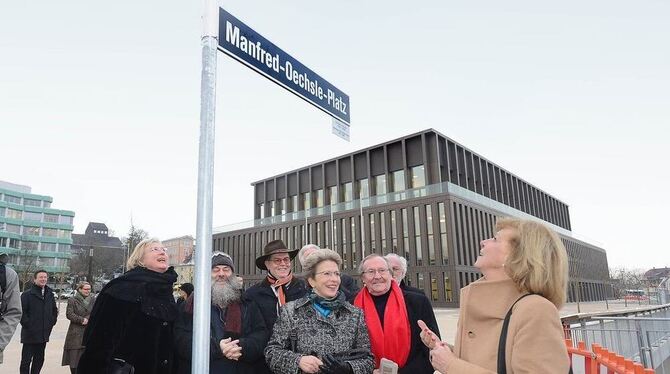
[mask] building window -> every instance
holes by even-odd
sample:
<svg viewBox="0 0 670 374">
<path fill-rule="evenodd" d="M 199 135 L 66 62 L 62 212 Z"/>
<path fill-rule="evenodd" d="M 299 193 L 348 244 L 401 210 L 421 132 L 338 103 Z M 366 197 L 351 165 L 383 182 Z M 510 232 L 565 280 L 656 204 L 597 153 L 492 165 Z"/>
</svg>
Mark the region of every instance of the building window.
<svg viewBox="0 0 670 374">
<path fill-rule="evenodd" d="M 21 198 L 19 197 L 14 196 L 5 194 L 4 196 L 4 200 L 9 203 L 20 204 L 21 204 Z"/>
<path fill-rule="evenodd" d="M 72 225 L 73 221 L 73 217 L 69 216 L 60 216 L 59 223 L 63 224 Z"/>
<path fill-rule="evenodd" d="M 57 237 L 58 235 L 58 231 L 57 229 L 47 228 L 43 228 L 42 232 L 42 236 L 49 237 Z"/>
<path fill-rule="evenodd" d="M 362 179 L 357 182 L 358 186 L 358 195 L 359 199 L 364 199 L 369 197 L 370 196 L 369 191 L 369 183 L 367 178 L 363 178 L 365 179 Z"/>
<path fill-rule="evenodd" d="M 46 208 L 50 208 L 51 206 L 51 202 L 47 201 L 44 201 L 43 203 L 43 207 Z"/>
<path fill-rule="evenodd" d="M 5 209 L 4 207 L 0 207 L 0 217 L 4 217 L 5 215 Z"/>
<path fill-rule="evenodd" d="M 59 238 L 71 239 L 71 231 L 65 230 L 59 230 Z"/>
<path fill-rule="evenodd" d="M 55 243 L 48 243 L 42 242 L 40 245 L 40 250 L 43 251 L 52 252 L 56 252 L 57 250 L 57 244 Z"/>
<path fill-rule="evenodd" d="M 257 206 L 259 206 L 259 218 L 261 219 L 265 218 L 265 207 L 264 203 L 261 203 Z"/>
<path fill-rule="evenodd" d="M 24 226 L 23 233 L 23 235 L 38 236 L 40 235 L 40 229 L 41 228 L 37 227 Z"/>
<path fill-rule="evenodd" d="M 21 226 L 7 223 L 6 226 L 5 230 L 8 232 L 19 234 L 21 233 Z"/>
<path fill-rule="evenodd" d="M 409 241 L 408 220 L 407 211 L 404 207 L 401 210 L 401 215 L 403 231 L 403 247 L 404 253 L 403 257 L 404 257 L 409 261 L 410 255 L 409 257 L 410 252 Z"/>
<path fill-rule="evenodd" d="M 0 247 L 7 247 L 7 242 L 8 238 L 2 237 L 0 237 Z"/>
<path fill-rule="evenodd" d="M 414 227 L 414 231 L 416 262 L 416 266 L 423 266 L 422 259 L 421 236 L 421 228 L 419 211 L 419 207 L 414 207 L 413 210 Z"/>
<path fill-rule="evenodd" d="M 333 205 L 338 203 L 338 195 L 337 186 L 332 186 L 328 188 L 328 199 L 329 205 Z"/>
<path fill-rule="evenodd" d="M 319 189 L 315 191 L 316 207 L 323 207 L 324 205 L 324 193 L 323 189 Z"/>
<path fill-rule="evenodd" d="M 10 238 L 8 247 L 10 248 L 17 249 L 19 248 L 19 241 L 18 239 Z"/>
<path fill-rule="evenodd" d="M 438 203 L 439 218 L 440 234 L 440 244 L 442 256 L 442 265 L 449 265 L 449 258 L 447 236 L 446 231 L 447 233 L 446 216 L 445 207 L 444 203 Z"/>
<path fill-rule="evenodd" d="M 353 199 L 353 191 L 352 182 L 348 182 L 341 185 L 341 201 L 345 202 L 354 200 Z"/>
<path fill-rule="evenodd" d="M 405 190 L 406 188 L 405 175 L 404 170 L 399 170 L 392 172 L 390 176 L 391 180 L 392 191 L 396 192 Z"/>
<path fill-rule="evenodd" d="M 396 217 L 396 211 L 392 210 L 390 213 L 391 234 L 392 246 L 391 252 L 393 253 L 397 253 L 397 238 Z"/>
<path fill-rule="evenodd" d="M 429 265 L 435 265 L 436 261 L 435 260 L 435 254 L 433 230 L 432 211 L 431 205 L 425 205 L 426 213 L 427 235 L 428 248 L 429 260 Z"/>
<path fill-rule="evenodd" d="M 304 210 L 308 210 L 311 209 L 311 193 L 309 192 L 307 192 L 302 194 L 303 198 L 302 197 L 303 208 Z"/>
<path fill-rule="evenodd" d="M 38 221 L 38 222 L 42 220 L 42 214 L 40 213 L 35 212 L 25 211 L 23 217 L 24 220 L 34 221 Z"/>
<path fill-rule="evenodd" d="M 24 205 L 29 206 L 41 207 L 41 201 L 39 200 L 24 198 Z"/>
<path fill-rule="evenodd" d="M 369 214 L 369 227 L 370 247 L 370 253 L 376 252 L 375 251 L 376 247 L 375 238 L 376 237 L 375 230 L 375 213 L 371 213 L 373 214 Z"/>
<path fill-rule="evenodd" d="M 357 239 L 358 234 L 356 226 L 356 217 L 351 217 L 351 237 L 350 235 L 351 241 L 351 245 L 352 253 L 351 251 L 352 268 L 356 269 L 357 265 L 357 254 L 360 248 L 356 246 L 357 242 L 356 237 Z"/>
<path fill-rule="evenodd" d="M 275 215 L 276 214 L 276 210 L 275 201 L 273 200 L 269 202 L 268 203 L 268 204 L 270 208 L 270 215 L 271 217 Z"/>
<path fill-rule="evenodd" d="M 426 184 L 425 172 L 424 167 L 423 165 L 419 165 L 414 167 L 413 166 L 410 170 L 411 182 L 411 188 L 415 188 L 424 187 Z"/>
<path fill-rule="evenodd" d="M 375 195 L 378 196 L 384 195 L 387 193 L 386 180 L 386 176 L 387 175 L 383 174 L 382 175 L 374 176 L 373 179 L 373 186 L 375 190 Z"/>
<path fill-rule="evenodd" d="M 389 252 L 390 252 L 387 247 L 386 233 L 385 216 L 385 212 L 381 212 L 380 215 L 380 222 L 381 244 L 381 251 L 384 255 Z"/>
<path fill-rule="evenodd" d="M 289 198 L 290 205 L 288 208 L 288 210 L 292 212 L 296 212 L 300 210 L 298 206 L 298 196 L 296 195 L 294 195 Z"/>
<path fill-rule="evenodd" d="M 22 211 L 9 208 L 8 208 L 6 213 L 6 217 L 14 219 L 18 219 L 18 220 L 22 219 Z M 8 195 L 5 196 L 8 197 Z"/>
<path fill-rule="evenodd" d="M 438 296 L 437 279 L 434 277 L 433 273 L 429 273 L 429 277 L 431 286 L 431 301 L 438 301 L 439 297 Z"/>
<path fill-rule="evenodd" d="M 349 251 L 347 245 L 347 239 L 350 235 L 350 229 L 346 222 L 345 218 L 341 218 L 342 240 L 342 252 L 343 270 L 348 270 L 348 265 Z"/>
<path fill-rule="evenodd" d="M 59 217 L 58 215 L 45 213 L 44 216 L 44 222 L 57 223 L 59 222 Z"/>
<path fill-rule="evenodd" d="M 423 273 L 418 273 L 417 276 L 417 288 L 418 288 L 423 291 L 425 290 L 424 282 L 424 278 Z"/>
<path fill-rule="evenodd" d="M 21 244 L 21 249 L 24 250 L 37 250 L 38 248 L 38 242 L 34 241 L 22 241 Z"/>
<path fill-rule="evenodd" d="M 445 302 L 449 302 L 453 301 L 452 288 L 450 279 L 447 272 L 444 273 L 444 278 L 445 298 Z"/>
<path fill-rule="evenodd" d="M 287 213 L 287 202 L 286 198 L 281 198 L 279 201 L 279 211 L 281 215 L 283 215 Z"/>
</svg>

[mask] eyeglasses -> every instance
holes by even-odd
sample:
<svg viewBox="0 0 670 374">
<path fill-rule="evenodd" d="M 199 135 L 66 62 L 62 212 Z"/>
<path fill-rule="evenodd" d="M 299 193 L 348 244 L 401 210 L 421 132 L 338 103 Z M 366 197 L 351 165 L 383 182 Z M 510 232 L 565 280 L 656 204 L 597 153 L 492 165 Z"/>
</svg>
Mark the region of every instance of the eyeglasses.
<svg viewBox="0 0 670 374">
<path fill-rule="evenodd" d="M 286 257 L 284 258 L 276 258 L 269 261 L 273 262 L 276 265 L 281 265 L 282 263 L 286 264 L 290 264 L 291 260 L 290 257 Z"/>
<path fill-rule="evenodd" d="M 321 274 L 328 278 L 333 277 L 333 276 L 339 278 L 340 278 L 341 274 L 339 271 L 321 271 L 323 272 L 318 272 L 314 274 L 317 275 Z"/>
<path fill-rule="evenodd" d="M 388 274 L 389 270 L 388 268 L 382 268 L 378 269 L 368 269 L 362 273 L 370 277 L 374 277 L 378 272 L 381 277 L 387 274 Z"/>
<path fill-rule="evenodd" d="M 168 252 L 166 247 L 154 247 L 152 248 L 151 249 L 152 252 L 157 252 L 162 251 L 164 253 Z"/>
</svg>

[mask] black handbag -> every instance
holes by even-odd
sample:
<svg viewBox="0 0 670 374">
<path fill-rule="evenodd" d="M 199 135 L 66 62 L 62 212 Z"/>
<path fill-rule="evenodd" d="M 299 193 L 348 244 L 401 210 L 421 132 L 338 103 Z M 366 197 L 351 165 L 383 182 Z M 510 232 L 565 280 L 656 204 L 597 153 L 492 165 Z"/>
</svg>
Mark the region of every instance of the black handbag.
<svg viewBox="0 0 670 374">
<path fill-rule="evenodd" d="M 521 296 L 514 302 L 507 313 L 505 318 L 503 324 L 499 341 L 497 361 L 497 374 L 506 374 L 506 355 L 505 350 L 508 330 L 509 324 L 514 306 L 518 302 L 522 299 L 526 297 L 534 294 L 530 293 Z M 571 366 L 568 374 L 573 374 Z"/>
<path fill-rule="evenodd" d="M 130 364 L 124 360 L 118 358 L 114 358 L 110 364 L 107 370 L 107 374 L 135 374 L 135 368 Z"/>
</svg>

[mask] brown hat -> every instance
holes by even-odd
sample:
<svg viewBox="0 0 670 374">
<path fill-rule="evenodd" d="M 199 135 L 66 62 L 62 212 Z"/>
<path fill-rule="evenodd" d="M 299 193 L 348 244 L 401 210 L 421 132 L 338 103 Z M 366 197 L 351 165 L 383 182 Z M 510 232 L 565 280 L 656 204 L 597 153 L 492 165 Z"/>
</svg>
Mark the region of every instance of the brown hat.
<svg viewBox="0 0 670 374">
<path fill-rule="evenodd" d="M 298 250 L 289 250 L 281 239 L 271 241 L 265 246 L 263 250 L 263 254 L 255 260 L 256 265 L 259 269 L 263 270 L 267 270 L 267 267 L 265 266 L 265 262 L 271 255 L 281 253 L 288 253 L 291 260 L 297 255 Z"/>
</svg>

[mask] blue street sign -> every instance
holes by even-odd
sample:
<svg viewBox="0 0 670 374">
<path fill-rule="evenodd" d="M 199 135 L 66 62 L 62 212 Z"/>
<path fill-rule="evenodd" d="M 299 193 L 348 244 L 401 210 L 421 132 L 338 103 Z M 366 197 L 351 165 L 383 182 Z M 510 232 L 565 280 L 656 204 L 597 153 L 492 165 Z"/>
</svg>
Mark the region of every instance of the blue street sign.
<svg viewBox="0 0 670 374">
<path fill-rule="evenodd" d="M 219 49 L 274 82 L 300 97 L 335 118 L 348 125 L 350 124 L 350 115 L 349 96 L 344 93 L 249 27 L 220 7 L 219 12 Z"/>
</svg>

